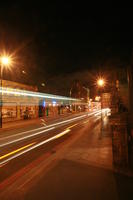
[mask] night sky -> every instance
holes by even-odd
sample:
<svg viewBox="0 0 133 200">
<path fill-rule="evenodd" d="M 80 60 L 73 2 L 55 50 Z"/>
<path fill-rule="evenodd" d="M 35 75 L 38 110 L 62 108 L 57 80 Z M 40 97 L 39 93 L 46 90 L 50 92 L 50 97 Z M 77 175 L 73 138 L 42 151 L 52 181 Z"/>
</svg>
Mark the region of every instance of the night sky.
<svg viewBox="0 0 133 200">
<path fill-rule="evenodd" d="M 34 2 L 26 1 L 12 1 L 9 3 L 2 3 L 0 9 L 0 50 L 5 49 L 9 52 L 14 52 L 16 59 L 16 65 L 12 71 L 3 73 L 6 78 L 14 80 L 14 76 L 23 78 L 21 74 L 21 70 L 25 70 L 28 75 L 25 79 L 35 84 L 44 81 L 46 82 L 54 77 L 63 75 L 68 77 L 75 73 L 88 70 L 101 69 L 105 66 L 109 68 L 120 66 L 123 67 L 130 61 L 133 44 L 133 32 L 132 25 L 133 27 L 132 7 L 126 5 L 122 3 L 118 5 L 110 3 L 106 4 L 98 3 L 94 2 L 94 4 L 74 3 L 63 2 L 53 3 L 39 3 L 39 1 Z"/>
</svg>

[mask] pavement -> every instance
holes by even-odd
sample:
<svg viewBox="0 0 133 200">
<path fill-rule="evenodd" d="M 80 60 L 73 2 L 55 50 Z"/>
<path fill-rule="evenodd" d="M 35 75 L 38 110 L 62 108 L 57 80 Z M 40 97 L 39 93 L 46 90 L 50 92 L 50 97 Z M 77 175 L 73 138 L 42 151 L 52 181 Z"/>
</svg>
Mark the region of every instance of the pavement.
<svg viewBox="0 0 133 200">
<path fill-rule="evenodd" d="M 51 164 L 49 170 L 41 176 L 39 180 L 32 188 L 21 198 L 27 200 L 41 199 L 54 200 L 58 199 L 65 200 L 98 200 L 102 199 L 115 200 L 127 200 L 133 198 L 133 178 L 124 175 L 119 173 L 115 172 L 112 164 L 112 143 L 110 131 L 109 132 L 110 126 L 106 125 L 99 140 L 99 136 L 101 133 L 100 123 L 94 123 L 93 127 L 90 121 L 83 123 L 87 123 L 85 127 L 76 138 L 72 140 L 65 150 L 61 153 L 53 160 L 54 164 Z M 22 195 L 23 189 L 20 194 Z"/>
</svg>

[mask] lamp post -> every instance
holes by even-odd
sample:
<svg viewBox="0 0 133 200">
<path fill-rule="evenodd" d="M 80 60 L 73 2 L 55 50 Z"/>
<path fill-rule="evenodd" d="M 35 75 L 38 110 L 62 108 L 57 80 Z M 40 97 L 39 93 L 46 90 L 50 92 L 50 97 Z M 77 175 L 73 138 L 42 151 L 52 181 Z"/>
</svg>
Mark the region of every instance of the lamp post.
<svg viewBox="0 0 133 200">
<path fill-rule="evenodd" d="M 9 56 L 1 56 L 0 59 L 0 90 L 1 88 L 0 95 L 0 128 L 2 128 L 2 79 L 3 69 L 4 67 L 8 67 L 10 65 L 11 61 Z"/>
<path fill-rule="evenodd" d="M 104 88 L 105 84 L 105 80 L 103 78 L 99 78 L 97 81 L 97 86 L 102 89 Z M 102 93 L 101 96 L 101 134 L 99 138 L 100 140 L 102 136 L 102 131 L 103 127 L 102 124 L 103 126 L 102 115 Z"/>
</svg>

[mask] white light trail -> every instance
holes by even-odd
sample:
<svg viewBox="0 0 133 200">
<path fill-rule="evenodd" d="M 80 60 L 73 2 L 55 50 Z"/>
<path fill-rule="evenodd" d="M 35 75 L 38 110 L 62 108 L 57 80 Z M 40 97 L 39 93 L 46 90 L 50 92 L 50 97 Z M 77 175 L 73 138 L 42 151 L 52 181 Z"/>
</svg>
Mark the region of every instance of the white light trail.
<svg viewBox="0 0 133 200">
<path fill-rule="evenodd" d="M 96 112 L 95 116 L 101 115 L 99 114 L 106 112 L 110 112 L 110 109 L 109 108 L 105 108 L 101 110 L 97 113 Z"/>
<path fill-rule="evenodd" d="M 21 151 L 22 152 L 15 154 L 17 155 L 14 155 L 7 159 L 1 162 L 0 163 L 0 167 L 12 160 L 32 150 L 38 147 L 51 141 L 59 138 L 63 136 L 72 130 L 68 129 L 70 128 L 69 126 L 66 130 L 54 136 L 52 136 L 52 137 L 45 140 L 39 143 L 34 145 L 34 146 L 29 147 L 25 150 Z M 45 132 L 48 131 L 55 129 L 55 127 L 51 127 L 51 128 L 35 133 L 31 135 L 25 136 L 25 138 L 33 137 L 31 136 L 33 135 L 37 135 Z M 73 119 L 65 120 L 64 122 L 69 121 L 71 120 L 73 121 L 75 119 L 84 118 L 82 117 L 88 116 L 88 114 L 86 115 L 80 116 Z M 91 112 L 89 116 L 93 115 L 93 114 L 97 112 L 93 112 L 92 114 Z M 58 124 L 64 123 L 62 122 L 58 122 L 60 123 L 55 123 Z M 19 140 L 23 139 L 21 138 L 17 139 Z M 73 126 L 75 126 L 74 124 Z"/>
<path fill-rule="evenodd" d="M 54 136 L 39 143 L 34 145 L 34 146 L 31 147 L 21 152 L 16 154 L 17 155 L 12 156 L 9 158 L 1 162 L 0 161 L 0 165 L 1 165 L 5 164 L 13 159 L 18 157 L 36 148 L 49 142 L 53 140 L 58 139 L 58 138 L 63 136 L 69 132 L 70 132 L 70 129 L 66 129 L 66 130 Z"/>
<path fill-rule="evenodd" d="M 26 137 L 16 139 L 9 142 L 7 142 L 3 144 L 0 145 L 0 147 L 1 147 L 14 143 L 22 140 L 27 139 L 34 136 L 47 132 L 52 130 L 56 128 L 54 127 L 48 129 L 38 132 L 37 132 L 33 134 L 25 136 Z"/>
<path fill-rule="evenodd" d="M 27 139 L 31 137 L 33 137 L 40 134 L 50 131 L 56 128 L 57 128 L 58 125 L 61 125 L 69 123 L 80 119 L 84 118 L 88 116 L 91 116 L 97 112 L 97 111 L 87 114 L 85 114 L 81 116 L 76 117 L 71 119 L 65 120 L 61 122 L 59 122 L 49 125 L 45 127 L 41 127 L 36 129 L 31 130 L 18 133 L 12 136 L 10 136 L 4 137 L 4 140 L 7 139 L 13 138 L 12 139 L 11 141 L 2 143 L 1 145 L 0 143 L 0 147 L 3 147 L 8 145 L 11 144 Z M 38 132 L 36 132 L 29 135 L 23 136 L 23 133 L 24 134 L 29 133 L 34 131 L 40 131 Z M 15 137 L 21 136 L 22 135 L 22 137 L 21 137 L 17 139 L 13 139 Z M 38 130 L 43 130 L 41 131 Z M 3 140 L 2 138 L 1 141 Z"/>
<path fill-rule="evenodd" d="M 15 140 L 12 140 L 12 141 L 1 144 L 0 143 L 0 147 L 6 146 L 6 145 L 14 143 L 28 138 L 32 137 L 36 135 L 38 135 L 42 133 L 46 132 L 53 129 L 51 128 L 50 130 L 50 126 L 51 127 L 56 128 L 54 127 L 62 124 L 65 124 L 69 122 L 74 121 L 81 118 L 85 117 L 87 115 L 83 115 L 83 116 L 76 117 L 68 120 L 63 120 L 65 121 L 55 123 L 47 126 L 46 127 L 42 127 L 35 129 L 23 132 L 18 133 L 12 136 L 10 136 L 4 137 L 4 141 L 6 139 L 14 138 L 13 137 L 22 135 L 28 133 L 35 131 L 42 130 L 42 129 L 44 130 L 36 133 L 30 134 L 32 135 L 25 136 Z M 48 127 L 49 129 L 47 129 Z"/>
<path fill-rule="evenodd" d="M 99 111 L 99 112 L 94 115 L 97 116 L 101 114 L 101 111 Z"/>
<path fill-rule="evenodd" d="M 44 93 L 34 92 L 28 91 L 17 89 L 18 90 L 11 88 L 7 88 L 3 87 L 1 88 L 0 86 L 0 92 L 3 92 L 1 93 L 6 95 L 8 94 L 13 95 L 26 96 L 33 97 L 44 98 L 53 99 L 51 100 L 55 99 L 60 100 L 80 101 L 82 100 L 78 99 L 72 98 L 61 96 L 48 94 Z"/>
</svg>

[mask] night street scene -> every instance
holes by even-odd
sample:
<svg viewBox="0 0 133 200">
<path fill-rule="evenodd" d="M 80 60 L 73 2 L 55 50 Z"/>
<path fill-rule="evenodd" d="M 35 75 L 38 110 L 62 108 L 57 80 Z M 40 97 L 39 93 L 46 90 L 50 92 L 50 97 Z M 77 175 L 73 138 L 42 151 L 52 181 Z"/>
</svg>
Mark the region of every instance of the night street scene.
<svg viewBox="0 0 133 200">
<path fill-rule="evenodd" d="M 15 1 L 2 1 L 0 5 L 0 200 L 129 200 L 133 199 L 133 13 L 133 7 L 124 3 L 114 4 L 110 2 L 102 3 L 101 1 L 95 2 L 54 1 L 54 3 L 47 1 Z"/>
</svg>

